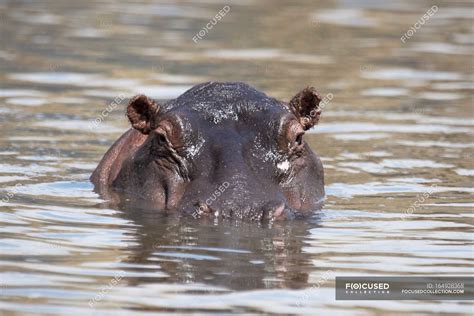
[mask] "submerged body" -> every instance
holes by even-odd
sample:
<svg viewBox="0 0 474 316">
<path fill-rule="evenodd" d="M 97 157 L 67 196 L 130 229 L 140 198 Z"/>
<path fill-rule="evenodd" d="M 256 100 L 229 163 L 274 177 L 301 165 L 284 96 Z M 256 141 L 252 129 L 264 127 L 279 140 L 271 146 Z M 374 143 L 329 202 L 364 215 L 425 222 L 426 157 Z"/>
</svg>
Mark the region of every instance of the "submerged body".
<svg viewBox="0 0 474 316">
<path fill-rule="evenodd" d="M 307 215 L 320 207 L 324 196 L 324 180 L 322 164 L 316 155 L 303 140 L 304 131 L 317 124 L 321 112 L 319 106 L 321 99 L 313 88 L 307 88 L 300 92 L 288 103 L 281 102 L 243 83 L 221 83 L 211 82 L 195 86 L 176 99 L 161 105 L 143 95 L 136 96 L 128 103 L 127 114 L 133 128 L 120 137 L 107 152 L 91 177 L 97 191 L 105 197 L 131 200 L 142 206 L 155 209 L 174 211 L 195 216 L 219 216 L 254 220 L 291 218 Z"/>
</svg>

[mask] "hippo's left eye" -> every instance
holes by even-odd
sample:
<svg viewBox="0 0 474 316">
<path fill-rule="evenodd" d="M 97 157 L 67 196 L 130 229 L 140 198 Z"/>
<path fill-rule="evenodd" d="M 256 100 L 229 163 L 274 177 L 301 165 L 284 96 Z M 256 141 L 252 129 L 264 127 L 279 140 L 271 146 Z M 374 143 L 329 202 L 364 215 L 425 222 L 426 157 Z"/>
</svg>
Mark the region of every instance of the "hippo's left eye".
<svg viewBox="0 0 474 316">
<path fill-rule="evenodd" d="M 159 142 L 163 144 L 167 143 L 167 138 L 165 134 L 163 133 L 157 133 L 157 137 Z"/>
<path fill-rule="evenodd" d="M 182 134 L 181 130 L 182 130 L 180 123 L 175 117 L 168 117 L 160 121 L 157 127 L 154 131 L 157 138 L 158 143 L 162 145 L 171 147 L 175 149 L 179 149 L 183 147 L 182 140 Z"/>
</svg>

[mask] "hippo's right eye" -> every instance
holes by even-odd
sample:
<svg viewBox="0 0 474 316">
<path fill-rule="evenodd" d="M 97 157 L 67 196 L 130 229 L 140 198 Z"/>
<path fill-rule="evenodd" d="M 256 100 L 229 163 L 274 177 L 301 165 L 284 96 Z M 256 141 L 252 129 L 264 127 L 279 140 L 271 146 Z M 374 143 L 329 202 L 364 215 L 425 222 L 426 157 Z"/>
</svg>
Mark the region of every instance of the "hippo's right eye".
<svg viewBox="0 0 474 316">
<path fill-rule="evenodd" d="M 181 126 L 175 117 L 169 117 L 159 122 L 158 127 L 154 130 L 156 137 L 157 143 L 161 145 L 166 147 L 170 147 L 178 151 L 183 148 L 183 143 L 182 130 Z"/>
<path fill-rule="evenodd" d="M 157 133 L 157 136 L 159 143 L 167 143 L 167 140 L 166 136 L 162 133 Z"/>
</svg>

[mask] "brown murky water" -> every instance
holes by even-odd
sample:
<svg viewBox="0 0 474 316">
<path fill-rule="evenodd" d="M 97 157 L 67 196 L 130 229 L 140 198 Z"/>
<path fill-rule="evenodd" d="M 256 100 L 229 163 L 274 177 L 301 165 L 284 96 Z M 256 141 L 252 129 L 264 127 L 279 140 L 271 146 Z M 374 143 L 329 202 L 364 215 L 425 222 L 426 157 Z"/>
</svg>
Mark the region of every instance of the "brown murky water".
<svg viewBox="0 0 474 316">
<path fill-rule="evenodd" d="M 193 310 L 206 314 L 246 313 L 250 314 L 353 315 L 404 315 L 440 313 L 472 314 L 471 302 L 441 301 L 334 301 L 334 277 L 349 275 L 461 275 L 473 273 L 473 131 L 473 6 L 471 1 L 438 1 L 438 11 L 414 33 L 407 32 L 434 3 L 427 1 L 225 1 L 146 1 L 131 3 L 115 1 L 50 1 L 1 1 L 0 178 L 1 213 L 0 268 L 1 296 L 0 309 L 4 314 L 87 315 L 182 314 Z M 287 100 L 306 85 L 315 85 L 328 99 L 321 123 L 307 139 L 322 158 L 326 169 L 327 201 L 324 210 L 308 220 L 261 227 L 254 223 L 202 222 L 148 215 L 136 211 L 103 208 L 87 178 L 106 150 L 128 126 L 123 113 L 126 99 L 139 91 L 157 99 L 173 98 L 195 84 L 207 80 L 248 82 L 271 95 Z M 196 44 L 192 39 L 226 4 L 231 10 Z"/>
</svg>

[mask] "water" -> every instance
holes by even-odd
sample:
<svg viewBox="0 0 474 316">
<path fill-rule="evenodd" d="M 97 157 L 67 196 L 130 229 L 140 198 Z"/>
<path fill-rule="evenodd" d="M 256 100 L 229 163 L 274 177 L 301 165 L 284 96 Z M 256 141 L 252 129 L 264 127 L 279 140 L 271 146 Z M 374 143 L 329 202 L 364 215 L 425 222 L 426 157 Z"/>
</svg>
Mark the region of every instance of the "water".
<svg viewBox="0 0 474 316">
<path fill-rule="evenodd" d="M 472 59 L 472 3 L 468 1 L 439 1 L 439 11 L 403 44 L 400 38 L 433 4 L 423 1 L 326 1 L 318 4 L 307 1 L 273 1 L 271 5 L 261 1 L 249 1 L 151 2 L 121 3 L 113 1 L 61 2 L 3 1 L 0 6 L 2 16 L 0 137 L 1 255 L 0 264 L 1 296 L 0 309 L 4 314 L 105 315 L 183 314 L 192 310 L 202 314 L 270 314 L 405 315 L 441 313 L 472 314 L 471 302 L 445 301 L 334 301 L 334 277 L 349 275 L 395 276 L 400 275 L 472 275 L 473 166 Z M 306 139 L 323 159 L 326 175 L 327 200 L 324 209 L 308 220 L 268 225 L 222 221 L 198 221 L 145 213 L 134 209 L 112 209 L 93 192 L 88 177 L 108 147 L 128 127 L 124 114 L 125 99 L 140 92 L 158 99 L 173 98 L 195 84 L 207 80 L 248 82 L 269 94 L 287 100 L 308 84 L 316 86 L 322 95 L 334 95 L 325 107 L 320 125 Z M 231 10 L 197 44 L 191 39 L 227 3 Z"/>
</svg>

